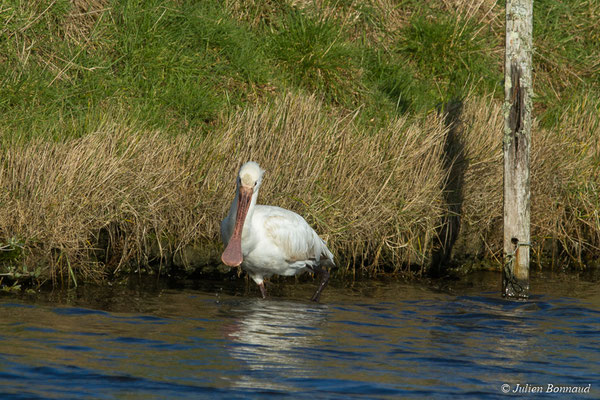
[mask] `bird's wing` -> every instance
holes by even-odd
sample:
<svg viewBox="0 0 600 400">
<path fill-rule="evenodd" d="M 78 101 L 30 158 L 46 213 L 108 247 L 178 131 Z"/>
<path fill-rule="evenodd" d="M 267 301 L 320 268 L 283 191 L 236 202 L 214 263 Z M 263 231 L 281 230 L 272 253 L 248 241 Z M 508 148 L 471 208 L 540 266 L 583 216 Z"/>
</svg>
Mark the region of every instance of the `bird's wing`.
<svg viewBox="0 0 600 400">
<path fill-rule="evenodd" d="M 276 207 L 270 207 L 265 214 L 264 225 L 266 236 L 278 247 L 282 250 L 287 261 L 292 262 L 310 261 L 317 262 L 322 258 L 333 258 L 323 241 L 301 216 L 291 211 Z"/>
</svg>

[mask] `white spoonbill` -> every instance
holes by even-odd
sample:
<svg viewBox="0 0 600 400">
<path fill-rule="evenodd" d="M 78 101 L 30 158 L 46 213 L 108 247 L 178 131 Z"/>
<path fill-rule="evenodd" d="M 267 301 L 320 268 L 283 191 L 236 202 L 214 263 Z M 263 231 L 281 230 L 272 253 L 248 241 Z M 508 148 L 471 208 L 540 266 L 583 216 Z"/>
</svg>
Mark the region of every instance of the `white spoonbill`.
<svg viewBox="0 0 600 400">
<path fill-rule="evenodd" d="M 263 279 L 275 274 L 287 276 L 295 275 L 307 270 L 318 273 L 321 278 L 319 286 L 311 299 L 318 302 L 322 291 L 328 283 L 329 273 L 326 267 L 335 265 L 332 254 L 325 243 L 301 216 L 291 211 L 275 206 L 257 205 L 258 192 L 264 172 L 257 163 L 249 161 L 240 168 L 237 180 L 237 190 L 228 214 L 221 224 L 221 237 L 226 247 L 221 258 L 224 264 L 232 267 L 240 265 L 259 286 L 263 298 L 267 297 Z"/>
</svg>

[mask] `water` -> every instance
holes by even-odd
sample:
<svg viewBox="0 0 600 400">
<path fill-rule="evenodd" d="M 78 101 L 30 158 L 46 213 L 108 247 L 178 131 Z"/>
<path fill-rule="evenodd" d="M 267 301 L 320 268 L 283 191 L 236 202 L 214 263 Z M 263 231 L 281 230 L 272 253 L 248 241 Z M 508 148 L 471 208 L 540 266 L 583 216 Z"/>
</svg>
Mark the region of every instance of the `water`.
<svg viewBox="0 0 600 400">
<path fill-rule="evenodd" d="M 502 387 L 513 397 L 566 397 L 562 394 L 536 394 L 537 386 L 545 392 L 550 384 L 590 392 L 569 395 L 573 398 L 600 398 L 600 288 L 597 283 L 562 277 L 533 281 L 534 294 L 528 302 L 506 301 L 498 296 L 499 275 L 474 276 L 469 283 L 434 285 L 376 282 L 334 285 L 324 292 L 322 305 L 307 302 L 315 284 L 278 283 L 271 289 L 273 297 L 262 301 L 254 287 L 248 292 L 240 281 L 170 288 L 140 285 L 99 289 L 88 287 L 64 293 L 43 293 L 37 296 L 0 296 L 0 398 L 33 399 L 80 399 L 291 398 L 295 399 L 404 398 L 506 398 Z"/>
</svg>

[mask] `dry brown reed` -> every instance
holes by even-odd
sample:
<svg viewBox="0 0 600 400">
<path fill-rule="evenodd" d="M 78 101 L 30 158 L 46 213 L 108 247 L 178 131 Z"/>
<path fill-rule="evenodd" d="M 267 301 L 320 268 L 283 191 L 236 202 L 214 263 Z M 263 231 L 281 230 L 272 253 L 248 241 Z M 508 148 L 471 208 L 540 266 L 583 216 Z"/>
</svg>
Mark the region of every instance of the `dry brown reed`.
<svg viewBox="0 0 600 400">
<path fill-rule="evenodd" d="M 459 107 L 453 117 L 456 121 L 455 134 L 457 144 L 453 149 L 453 154 L 445 155 L 455 161 L 451 168 L 462 177 L 451 177 L 461 183 L 455 189 L 459 192 L 454 198 L 460 203 L 453 206 L 460 220 L 459 233 L 451 255 L 452 259 L 461 261 L 466 259 L 479 258 L 485 255 L 493 257 L 497 252 L 502 239 L 502 129 L 503 123 L 501 105 L 490 97 L 485 98 L 469 98 Z"/>
<path fill-rule="evenodd" d="M 107 119 L 93 134 L 59 143 L 44 141 L 10 144 L 1 153 L 0 186 L 0 231 L 2 238 L 19 238 L 25 245 L 24 265 L 46 265 L 48 275 L 54 278 L 68 278 L 74 270 L 85 279 L 98 279 L 131 263 L 148 263 L 161 246 L 163 260 L 201 243 L 205 252 L 218 247 L 218 228 L 233 196 L 235 174 L 241 163 L 253 158 L 267 170 L 260 202 L 289 208 L 299 212 L 326 237 L 342 266 L 361 265 L 372 268 L 382 265 L 400 266 L 412 262 L 422 264 L 428 256 L 428 247 L 444 209 L 440 189 L 445 176 L 439 159 L 446 127 L 441 118 L 432 116 L 416 124 L 400 118 L 375 135 L 366 136 L 354 131 L 351 117 L 327 116 L 321 103 L 313 97 L 289 95 L 270 105 L 255 106 L 231 116 L 221 128 L 203 140 L 195 140 L 186 135 L 171 137 L 155 132 L 137 131 L 127 125 L 124 118 Z"/>
<path fill-rule="evenodd" d="M 2 151 L 0 177 L 1 197 L 0 219 L 2 236 L 18 238 L 26 247 L 24 265 L 35 266 L 42 262 L 47 268 L 47 275 L 53 278 L 73 276 L 74 268 L 85 279 L 98 279 L 131 260 L 142 263 L 149 252 L 152 238 L 173 237 L 173 243 L 186 242 L 202 236 L 202 231 L 195 231 L 196 216 L 193 207 L 198 200 L 195 174 L 198 161 L 191 151 L 193 141 L 187 137 L 168 138 L 153 132 L 138 133 L 129 128 L 107 120 L 96 132 L 82 138 L 61 143 L 43 141 L 14 144 Z"/>
<path fill-rule="evenodd" d="M 598 256 L 600 248 L 600 166 L 598 162 L 600 151 L 599 141 L 600 127 L 597 104 L 582 104 L 565 111 L 560 122 L 560 131 L 556 132 L 543 129 L 534 122 L 532 130 L 531 179 L 531 226 L 534 260 L 540 267 L 566 261 L 582 266 L 592 258 Z M 464 171 L 461 188 L 460 221 L 460 232 L 453 254 L 455 260 L 490 257 L 499 263 L 502 258 L 503 223 L 502 204 L 502 135 L 503 117 L 500 103 L 490 98 L 470 98 L 465 103 L 460 116 L 459 134 L 464 151 L 461 157 L 453 156 L 465 164 L 455 170 Z"/>
<path fill-rule="evenodd" d="M 411 264 L 427 269 L 444 218 L 451 209 L 446 194 L 451 173 L 462 172 L 459 201 L 461 227 L 453 259 L 463 256 L 500 258 L 502 217 L 501 105 L 491 98 L 469 99 L 463 104 L 454 133 L 462 144 L 449 153 L 445 142 L 451 129 L 444 115 L 432 114 L 420 120 L 395 119 L 378 132 L 358 132 L 352 115 L 342 115 L 327 109 L 313 96 L 290 94 L 269 104 L 251 106 L 229 116 L 205 139 L 189 134 L 173 136 L 140 128 L 120 113 L 109 113 L 94 132 L 81 138 L 58 142 L 46 139 L 9 143 L 0 150 L 0 242 L 20 241 L 26 249 L 20 263 L 27 267 L 45 266 L 44 276 L 57 280 L 75 279 L 96 280 L 129 267 L 176 260 L 181 264 L 194 264 L 194 252 L 202 252 L 205 262 L 217 262 L 220 250 L 219 225 L 233 197 L 236 171 L 245 160 L 256 160 L 267 171 L 258 202 L 286 207 L 300 213 L 326 239 L 343 271 L 374 273 L 384 268 L 406 274 Z M 532 232 L 538 253 L 550 238 L 559 255 L 584 263 L 586 254 L 598 254 L 600 246 L 599 199 L 599 123 L 590 109 L 583 106 L 564 114 L 562 131 L 557 133 L 534 128 L 532 162 Z M 448 159 L 463 163 L 448 169 Z"/>
<path fill-rule="evenodd" d="M 429 256 L 431 239 L 435 234 L 444 210 L 442 191 L 445 175 L 441 161 L 444 138 L 447 129 L 442 118 L 434 115 L 416 123 L 409 123 L 405 118 L 398 118 L 374 135 L 367 135 L 353 131 L 352 117 L 328 116 L 323 112 L 321 104 L 313 97 L 289 95 L 277 104 L 251 109 L 233 116 L 219 140 L 222 148 L 218 153 L 228 155 L 225 178 L 225 198 L 230 199 L 233 194 L 233 177 L 242 162 L 252 159 L 260 163 L 267 172 L 260 199 L 263 204 L 273 204 L 294 210 L 302 215 L 326 237 L 340 264 L 350 269 L 361 266 L 371 270 L 386 264 L 398 270 L 404 265 L 414 262 L 422 265 Z M 223 178 L 223 169 L 213 169 L 215 182 Z"/>
<path fill-rule="evenodd" d="M 558 132 L 540 131 L 534 138 L 534 168 L 532 172 L 532 195 L 536 196 L 537 202 L 533 202 L 532 206 L 535 218 L 532 223 L 536 229 L 538 241 L 536 250 L 539 254 L 551 252 L 553 265 L 560 260 L 567 260 L 580 267 L 588 263 L 600 253 L 600 164 L 600 122 L 599 118 L 600 106 L 584 98 L 581 102 L 564 111 L 561 118 Z"/>
</svg>

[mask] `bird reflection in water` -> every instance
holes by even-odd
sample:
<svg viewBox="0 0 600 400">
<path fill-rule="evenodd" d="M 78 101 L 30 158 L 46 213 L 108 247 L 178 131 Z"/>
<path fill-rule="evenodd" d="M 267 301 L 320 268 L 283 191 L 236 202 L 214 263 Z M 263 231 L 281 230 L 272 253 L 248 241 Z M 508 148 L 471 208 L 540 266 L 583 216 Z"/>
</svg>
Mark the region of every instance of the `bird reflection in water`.
<svg viewBox="0 0 600 400">
<path fill-rule="evenodd" d="M 253 387 L 274 390 L 292 390 L 281 379 L 282 373 L 289 376 L 305 376 L 312 369 L 306 364 L 311 361 L 306 351 L 319 346 L 323 325 L 326 321 L 328 307 L 320 304 L 273 300 L 248 299 L 242 303 L 235 304 L 226 312 L 235 318 L 231 324 L 227 324 L 225 335 L 229 341 L 227 349 L 232 357 L 247 365 L 248 373 L 232 383 L 237 387 Z"/>
</svg>

